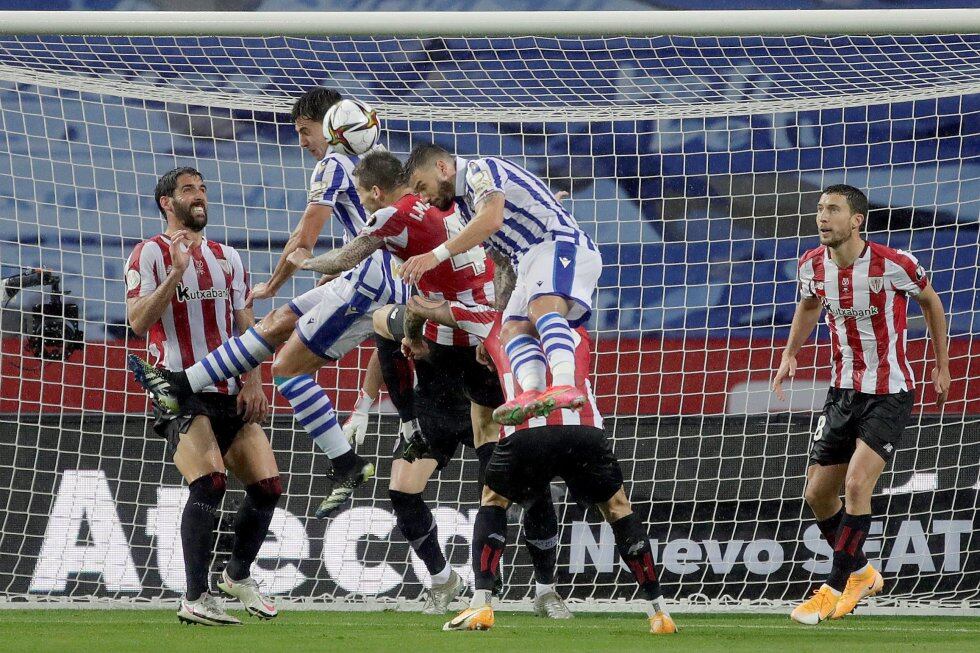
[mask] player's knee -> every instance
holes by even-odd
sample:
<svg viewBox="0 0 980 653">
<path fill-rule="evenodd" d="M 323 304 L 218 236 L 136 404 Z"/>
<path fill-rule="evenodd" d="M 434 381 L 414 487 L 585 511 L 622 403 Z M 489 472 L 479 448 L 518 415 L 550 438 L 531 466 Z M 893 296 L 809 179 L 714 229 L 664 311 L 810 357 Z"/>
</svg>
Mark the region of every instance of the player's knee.
<svg viewBox="0 0 980 653">
<path fill-rule="evenodd" d="M 533 328 L 530 322 L 525 320 L 508 320 L 502 324 L 500 335 L 501 342 L 506 343 L 518 335 L 534 333 Z"/>
<path fill-rule="evenodd" d="M 394 339 L 388 326 L 388 318 L 395 306 L 387 306 L 377 310 L 372 315 L 372 320 L 374 332 L 379 335 L 389 339 Z"/>
<path fill-rule="evenodd" d="M 855 502 L 863 502 L 869 499 L 873 488 L 873 483 L 866 475 L 859 473 L 853 473 L 848 475 L 845 481 L 845 497 L 848 504 Z"/>
<path fill-rule="evenodd" d="M 287 306 L 283 306 L 266 315 L 259 323 L 257 328 L 262 337 L 271 342 L 278 345 L 286 341 L 291 334 L 295 326 L 298 317 L 294 311 Z"/>
<path fill-rule="evenodd" d="M 224 496 L 227 482 L 226 473 L 214 471 L 203 475 L 189 483 L 189 496 L 188 501 L 210 512 L 214 512 Z"/>
<path fill-rule="evenodd" d="M 606 521 L 610 523 L 615 522 L 633 513 L 632 508 L 623 488 L 621 488 L 610 499 L 598 506 Z"/>
<path fill-rule="evenodd" d="M 504 497 L 498 494 L 487 486 L 484 486 L 481 498 L 481 506 L 493 506 L 503 508 L 505 509 L 509 507 L 510 501 Z"/>
<path fill-rule="evenodd" d="M 281 479 L 278 475 L 274 477 L 263 479 L 255 483 L 248 485 L 245 489 L 246 493 L 255 505 L 261 507 L 274 507 L 278 502 L 283 493 Z"/>
</svg>

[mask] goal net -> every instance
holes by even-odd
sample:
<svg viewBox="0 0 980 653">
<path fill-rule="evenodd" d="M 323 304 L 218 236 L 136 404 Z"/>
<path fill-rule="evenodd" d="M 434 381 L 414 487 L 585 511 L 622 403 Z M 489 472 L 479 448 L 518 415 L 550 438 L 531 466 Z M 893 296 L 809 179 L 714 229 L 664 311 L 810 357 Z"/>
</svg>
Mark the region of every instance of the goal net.
<svg viewBox="0 0 980 653">
<path fill-rule="evenodd" d="M 107 605 L 173 600 L 185 590 L 178 522 L 187 491 L 162 441 L 150 430 L 146 399 L 124 370 L 125 353 L 146 348 L 125 326 L 123 265 L 136 243 L 164 229 L 151 192 L 161 173 L 184 164 L 201 169 L 210 190 L 209 238 L 238 248 L 254 283 L 265 279 L 303 210 L 312 162 L 299 147 L 288 113 L 293 97 L 317 83 L 373 104 L 384 122 L 383 144 L 401 156 L 418 142 L 435 141 L 462 156 L 508 156 L 569 195 L 566 205 L 599 244 L 605 264 L 590 330 L 596 335 L 595 385 L 634 508 L 648 524 L 667 597 L 694 609 L 777 606 L 800 599 L 830 569 L 829 553 L 802 499 L 809 441 L 829 382 L 829 339 L 823 324 L 804 351 L 786 403 L 779 403 L 766 389 L 796 305 L 796 259 L 816 243 L 813 212 L 820 189 L 834 182 L 865 188 L 871 202 L 867 238 L 917 255 L 948 311 L 953 383 L 949 402 L 940 411 L 928 381 L 933 361 L 918 305 L 910 305 L 908 350 L 917 383 L 918 408 L 875 493 L 867 553 L 887 578 L 878 608 L 980 609 L 980 368 L 980 246 L 980 36 L 972 34 L 653 36 L 452 36 L 462 30 L 448 26 L 442 36 L 0 36 L 0 262 L 4 278 L 38 266 L 60 275 L 63 304 L 77 303 L 85 347 L 60 361 L 42 358 L 64 334 L 41 308 L 58 296 L 46 285 L 3 294 L 0 394 L 0 603 L 103 602 Z M 386 492 L 396 420 L 381 411 L 360 451 L 379 460 L 379 479 L 356 492 L 350 507 L 328 522 L 310 516 L 326 490 L 327 465 L 278 396 L 268 430 L 287 489 L 253 572 L 279 599 L 312 606 L 413 605 L 429 578 L 396 528 Z M 598 514 L 575 504 L 558 481 L 552 487 L 561 522 L 559 593 L 586 607 L 625 609 L 636 588 Z M 425 491 L 453 566 L 469 579 L 469 540 L 478 503 L 475 455 L 467 449 Z M 351 409 L 369 352 L 363 348 L 319 374 L 341 413 Z M 519 606 L 530 598 L 532 574 L 513 507 L 503 597 Z M 243 492 L 233 480 L 225 499 L 213 570 L 228 554 L 229 521 Z M 257 304 L 259 316 L 314 285 L 313 277 L 299 273 L 272 301 Z M 339 243 L 341 230 L 330 224 L 319 241 L 319 252 Z"/>
</svg>

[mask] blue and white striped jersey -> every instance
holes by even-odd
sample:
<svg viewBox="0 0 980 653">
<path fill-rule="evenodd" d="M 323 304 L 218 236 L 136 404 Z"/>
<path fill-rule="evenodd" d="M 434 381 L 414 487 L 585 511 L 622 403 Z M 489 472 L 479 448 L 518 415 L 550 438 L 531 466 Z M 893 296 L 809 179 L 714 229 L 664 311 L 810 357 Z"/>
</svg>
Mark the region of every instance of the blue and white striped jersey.
<svg viewBox="0 0 980 653">
<path fill-rule="evenodd" d="M 359 158 L 329 151 L 316 165 L 311 175 L 308 202 L 333 207 L 333 217 L 343 226 L 345 243 L 359 234 L 366 223 L 368 216 L 356 193 L 352 174 Z M 382 249 L 377 251 L 343 276 L 352 282 L 359 291 L 377 302 L 392 303 L 404 303 L 410 295 L 405 284 L 393 274 L 394 263 L 390 253 Z"/>
<path fill-rule="evenodd" d="M 457 157 L 456 196 L 459 201 L 463 221 L 467 222 L 475 216 L 477 205 L 494 192 L 503 192 L 505 199 L 503 226 L 488 239 L 496 249 L 510 257 L 516 268 L 521 258 L 532 246 L 548 240 L 565 241 L 596 251 L 597 247 L 590 237 L 580 229 L 576 221 L 557 199 L 545 183 L 535 175 L 518 165 L 497 157 L 468 160 Z"/>
</svg>

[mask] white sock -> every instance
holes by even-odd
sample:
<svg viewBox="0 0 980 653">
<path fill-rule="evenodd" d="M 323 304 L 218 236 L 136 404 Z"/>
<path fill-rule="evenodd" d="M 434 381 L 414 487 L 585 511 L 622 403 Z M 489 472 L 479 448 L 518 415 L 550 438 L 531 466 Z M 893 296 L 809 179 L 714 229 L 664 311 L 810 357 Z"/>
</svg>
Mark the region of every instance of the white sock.
<svg viewBox="0 0 980 653">
<path fill-rule="evenodd" d="M 491 590 L 474 590 L 474 594 L 470 603 L 470 608 L 478 608 L 491 605 Z"/>
<path fill-rule="evenodd" d="M 535 582 L 535 596 L 540 597 L 546 595 L 546 594 L 555 592 L 554 585 L 552 584 L 544 584 Z"/>
<path fill-rule="evenodd" d="M 655 616 L 659 612 L 665 614 L 669 614 L 667 610 L 665 601 L 662 596 L 661 596 L 647 603 L 646 608 L 647 618 Z"/>
<path fill-rule="evenodd" d="M 506 345 L 505 350 L 515 377 L 524 391 L 532 390 L 543 391 L 545 387 L 546 362 L 540 341 L 529 335 L 522 334 L 514 338 Z"/>
<path fill-rule="evenodd" d="M 552 374 L 553 386 L 559 386 L 564 385 L 575 386 L 575 343 L 571 328 L 564 316 L 556 312 L 551 312 L 537 320 L 536 325 L 543 350 L 547 358 Z"/>
<path fill-rule="evenodd" d="M 443 569 L 431 576 L 433 586 L 445 584 L 450 579 L 452 572 L 452 567 L 447 563 Z"/>
<path fill-rule="evenodd" d="M 272 357 L 276 348 L 269 343 L 252 327 L 239 336 L 231 338 L 185 371 L 191 389 L 196 393 L 213 384 L 248 372 L 257 367 L 264 361 Z"/>
</svg>

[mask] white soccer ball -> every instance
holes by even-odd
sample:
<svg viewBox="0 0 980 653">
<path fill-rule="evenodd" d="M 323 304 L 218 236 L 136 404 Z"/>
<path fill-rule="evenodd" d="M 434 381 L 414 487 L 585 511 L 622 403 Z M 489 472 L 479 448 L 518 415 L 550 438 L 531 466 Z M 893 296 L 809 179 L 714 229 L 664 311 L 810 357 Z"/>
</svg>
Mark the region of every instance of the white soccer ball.
<svg viewBox="0 0 980 653">
<path fill-rule="evenodd" d="M 352 99 L 344 99 L 332 106 L 326 114 L 323 124 L 323 133 L 333 151 L 349 155 L 361 155 L 367 152 L 377 144 L 380 136 L 380 122 L 374 109 L 360 101 Z"/>
</svg>

